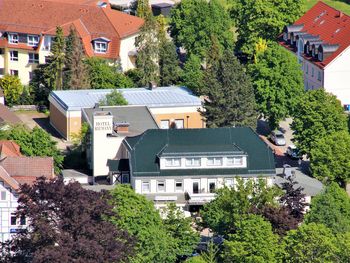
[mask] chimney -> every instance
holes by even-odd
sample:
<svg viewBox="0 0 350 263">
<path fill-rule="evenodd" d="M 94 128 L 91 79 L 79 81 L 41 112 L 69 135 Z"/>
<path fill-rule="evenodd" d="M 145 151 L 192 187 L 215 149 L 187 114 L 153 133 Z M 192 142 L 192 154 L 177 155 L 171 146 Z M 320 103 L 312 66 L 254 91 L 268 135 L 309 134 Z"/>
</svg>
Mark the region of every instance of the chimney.
<svg viewBox="0 0 350 263">
<path fill-rule="evenodd" d="M 343 11 L 342 13 L 339 9 L 337 14 L 336 18 L 337 17 L 341 18 L 343 15 Z"/>
<path fill-rule="evenodd" d="M 127 133 L 129 132 L 129 128 L 130 124 L 126 122 L 118 122 L 120 123 L 115 123 L 114 126 L 114 131 L 119 134 L 122 133 Z"/>
<path fill-rule="evenodd" d="M 150 81 L 149 84 L 149 90 L 153 90 L 157 88 L 157 86 L 156 82 L 152 81 Z"/>
</svg>

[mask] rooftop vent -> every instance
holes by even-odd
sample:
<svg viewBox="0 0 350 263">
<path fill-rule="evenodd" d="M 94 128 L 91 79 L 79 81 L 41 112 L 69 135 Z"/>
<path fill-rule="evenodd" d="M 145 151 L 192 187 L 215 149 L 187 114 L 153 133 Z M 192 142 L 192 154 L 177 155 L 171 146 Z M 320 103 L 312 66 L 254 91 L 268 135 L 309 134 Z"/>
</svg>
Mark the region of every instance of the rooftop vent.
<svg viewBox="0 0 350 263">
<path fill-rule="evenodd" d="M 148 88 L 150 89 L 148 90 L 153 90 L 157 88 L 157 86 L 156 82 L 152 81 L 150 81 L 149 84 Z"/>
<path fill-rule="evenodd" d="M 343 17 L 343 12 L 339 11 L 338 11 L 336 15 L 336 17 L 340 18 Z"/>
<path fill-rule="evenodd" d="M 102 8 L 106 8 L 108 4 L 106 3 L 108 2 L 98 1 L 97 6 Z"/>
<path fill-rule="evenodd" d="M 114 130 L 115 132 L 120 134 L 121 133 L 127 133 L 129 132 L 129 128 L 130 124 L 126 122 L 116 122 L 118 123 L 114 123 Z"/>
</svg>

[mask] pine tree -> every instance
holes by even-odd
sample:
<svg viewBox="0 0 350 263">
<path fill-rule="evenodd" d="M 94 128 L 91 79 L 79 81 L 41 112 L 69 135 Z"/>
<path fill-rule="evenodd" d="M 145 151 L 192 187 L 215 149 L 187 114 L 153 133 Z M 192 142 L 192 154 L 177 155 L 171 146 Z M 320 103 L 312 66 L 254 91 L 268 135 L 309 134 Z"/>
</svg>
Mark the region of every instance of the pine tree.
<svg viewBox="0 0 350 263">
<path fill-rule="evenodd" d="M 138 54 L 136 60 L 136 66 L 139 70 L 140 78 L 138 85 L 141 86 L 145 86 L 152 82 L 158 83 L 159 79 L 159 68 L 158 64 L 159 58 L 158 53 L 159 43 L 157 37 L 158 34 L 157 29 L 157 23 L 153 16 L 148 16 L 150 17 L 146 17 L 144 25 L 141 28 L 139 36 L 136 39 L 135 44 L 137 48 Z"/>
<path fill-rule="evenodd" d="M 45 66 L 46 74 L 48 76 L 49 84 L 49 85 L 53 87 L 54 90 L 61 90 L 63 87 L 63 71 L 65 59 L 65 42 L 62 28 L 58 26 L 56 29 L 56 35 L 52 45 L 51 54 L 48 59 L 48 64 L 46 68 Z"/>
<path fill-rule="evenodd" d="M 205 74 L 204 82 L 206 86 L 206 94 L 208 97 L 204 107 L 206 109 L 202 113 L 206 120 L 208 127 L 251 126 L 249 127 L 255 128 L 257 119 L 256 107 L 253 88 L 249 77 L 245 72 L 244 67 L 240 64 L 238 60 L 231 51 L 225 51 L 222 57 L 219 59 L 219 63 L 216 63 L 214 59 L 208 60 L 209 63 Z"/>
<path fill-rule="evenodd" d="M 150 7 L 149 0 L 137 0 L 137 4 L 136 11 L 137 16 L 141 18 L 146 18 L 152 15 L 151 9 Z"/>
<path fill-rule="evenodd" d="M 71 28 L 68 38 L 67 38 L 65 51 L 66 51 L 65 61 L 64 80 L 64 89 L 78 89 L 89 88 L 89 82 L 87 65 L 83 62 L 85 57 L 83 46 L 81 40 L 76 33 L 75 29 Z"/>
</svg>

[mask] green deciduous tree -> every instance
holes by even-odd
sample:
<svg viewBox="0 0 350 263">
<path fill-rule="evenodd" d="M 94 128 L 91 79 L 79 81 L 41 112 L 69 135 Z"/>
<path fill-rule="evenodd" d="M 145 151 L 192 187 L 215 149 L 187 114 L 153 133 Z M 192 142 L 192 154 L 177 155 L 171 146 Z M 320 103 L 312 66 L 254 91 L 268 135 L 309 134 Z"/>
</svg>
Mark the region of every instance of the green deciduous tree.
<svg viewBox="0 0 350 263">
<path fill-rule="evenodd" d="M 51 54 L 48 58 L 48 62 L 46 68 L 45 66 L 46 75 L 48 76 L 49 86 L 53 88 L 55 90 L 61 90 L 63 87 L 63 73 L 65 58 L 65 41 L 62 28 L 58 26 L 56 29 L 56 33 L 52 46 L 51 50 Z"/>
<path fill-rule="evenodd" d="M 152 12 L 150 7 L 149 0 L 137 0 L 135 1 L 136 7 L 136 13 L 138 17 L 142 18 L 146 18 L 152 15 Z"/>
<path fill-rule="evenodd" d="M 263 52 L 256 54 L 256 62 L 248 66 L 248 70 L 253 82 L 256 101 L 260 112 L 267 118 L 272 129 L 278 127 L 279 121 L 291 115 L 294 111 L 304 92 L 303 75 L 300 65 L 297 61 L 296 57 L 288 51 L 276 44 L 269 44 L 268 48 Z"/>
<path fill-rule="evenodd" d="M 231 0 L 232 5 L 231 10 L 231 16 L 237 29 L 238 36 L 237 39 L 237 50 L 241 51 L 249 56 L 253 56 L 254 46 L 256 42 L 257 44 L 259 37 L 268 40 L 275 40 L 282 30 L 285 25 L 292 24 L 302 13 L 303 1 L 297 0 Z"/>
<path fill-rule="evenodd" d="M 117 66 L 110 65 L 108 61 L 104 59 L 96 57 L 92 57 L 85 60 L 88 67 L 90 85 L 92 89 L 105 89 L 122 88 L 133 87 L 134 84 L 131 79 L 120 72 Z"/>
<path fill-rule="evenodd" d="M 280 190 L 275 187 L 267 187 L 266 182 L 262 179 L 260 179 L 256 182 L 250 180 L 244 184 L 243 179 L 237 178 L 237 182 L 235 187 L 226 187 L 218 190 L 216 198 L 208 204 L 204 205 L 203 210 L 200 211 L 204 222 L 204 226 L 211 228 L 216 234 L 227 236 L 236 232 L 236 225 L 244 215 L 250 214 L 253 208 L 259 209 L 268 204 L 273 206 L 278 204 L 274 198 L 280 195 Z"/>
<path fill-rule="evenodd" d="M 322 193 L 319 194 L 312 199 L 311 205 L 311 209 L 306 216 L 306 222 L 309 223 L 313 222 L 323 224 L 329 228 L 335 233 L 344 233 L 350 231 L 350 199 L 345 190 L 340 187 L 336 183 L 332 183 L 324 189 Z"/>
<path fill-rule="evenodd" d="M 170 28 L 172 37 L 174 38 L 176 45 L 184 47 L 189 54 L 197 55 L 202 59 L 207 56 L 207 54 L 211 47 L 211 37 L 216 37 L 218 41 L 220 50 L 231 49 L 234 45 L 234 38 L 231 21 L 227 12 L 221 4 L 216 0 L 207 1 L 205 0 L 183 0 L 172 10 Z"/>
<path fill-rule="evenodd" d="M 253 88 L 249 75 L 245 74 L 245 69 L 234 55 L 232 51 L 226 51 L 220 59 L 218 67 L 209 64 L 210 68 L 206 72 L 206 76 L 204 79 L 205 84 L 204 91 L 208 98 L 204 105 L 205 111 L 202 112 L 208 126 L 209 127 L 242 126 L 256 127 L 257 117 L 256 107 Z"/>
<path fill-rule="evenodd" d="M 199 234 L 194 231 L 191 226 L 191 218 L 185 218 L 182 211 L 177 207 L 175 203 L 170 203 L 164 211 L 165 216 L 164 223 L 165 227 L 171 235 L 175 241 L 176 251 L 176 255 L 179 256 L 187 255 L 191 255 L 194 250 L 197 246 L 199 242 Z"/>
<path fill-rule="evenodd" d="M 159 64 L 158 66 L 159 58 L 159 52 L 158 29 L 158 25 L 156 21 L 153 16 L 150 16 L 145 19 L 144 25 L 140 28 L 140 34 L 136 37 L 135 44 L 138 53 L 136 60 L 136 66 L 139 72 L 139 83 L 136 84 L 139 86 L 147 86 L 151 82 L 159 83 Z"/>
<path fill-rule="evenodd" d="M 236 225 L 236 234 L 230 234 L 224 244 L 223 261 L 228 263 L 235 262 L 250 263 L 279 262 L 278 258 L 280 251 L 280 247 L 278 243 L 278 236 L 274 234 L 270 223 L 264 220 L 261 216 L 255 215 L 250 215 L 245 218 L 243 217 Z"/>
<path fill-rule="evenodd" d="M 183 69 L 182 76 L 181 75 L 183 85 L 187 87 L 197 94 L 201 95 L 202 94 L 203 82 L 204 73 L 201 66 L 201 61 L 199 57 L 194 55 L 190 55 L 184 65 Z"/>
<path fill-rule="evenodd" d="M 6 104 L 10 106 L 14 105 L 19 104 L 22 93 L 23 95 L 24 88 L 20 80 L 17 76 L 5 75 L 4 77 L 0 78 L 0 88 L 3 90 Z"/>
<path fill-rule="evenodd" d="M 83 89 L 89 88 L 89 79 L 87 66 L 84 62 L 85 56 L 83 45 L 81 40 L 78 36 L 75 29 L 71 28 L 68 36 L 66 41 L 65 50 L 65 66 L 64 70 L 63 81 L 64 89 Z"/>
<path fill-rule="evenodd" d="M 107 94 L 105 98 L 101 100 L 100 100 L 99 104 L 103 106 L 107 106 L 124 105 L 128 105 L 128 103 L 126 99 L 123 96 L 118 90 L 113 90 L 111 93 Z"/>
<path fill-rule="evenodd" d="M 341 131 L 339 132 L 331 133 L 326 135 L 325 137 L 321 138 L 314 143 L 310 153 L 311 157 L 310 162 L 313 176 L 322 181 L 335 181 L 343 185 L 350 179 L 350 160 L 348 155 L 350 147 L 350 135 L 348 131 Z"/>
<path fill-rule="evenodd" d="M 29 130 L 24 126 L 15 126 L 10 129 L 2 133 L 1 136 L 4 139 L 14 140 L 20 147 L 21 152 L 27 156 L 39 156 L 43 157 L 47 156 L 49 157 L 53 157 L 55 166 L 55 172 L 58 173 L 62 167 L 63 160 L 63 156 L 56 146 L 57 142 L 53 140 L 49 134 L 41 128 L 37 127 L 33 128 L 33 130 Z"/>
<path fill-rule="evenodd" d="M 335 237 L 329 229 L 325 226 L 321 224 L 310 223 L 301 225 L 297 230 L 291 230 L 284 239 L 284 253 L 283 262 L 308 263 L 325 263 L 342 262 L 337 260 L 338 249 L 337 246 L 337 241 Z"/>
<path fill-rule="evenodd" d="M 134 256 L 130 258 L 128 262 L 139 263 L 168 262 L 175 262 L 176 258 L 176 251 L 175 240 L 168 232 L 162 220 L 158 211 L 154 207 L 153 202 L 149 201 L 143 196 L 136 193 L 128 185 L 118 185 L 115 189 L 111 191 L 112 198 L 111 202 L 118 217 L 112 217 L 111 220 L 118 228 L 126 230 L 137 239 Z"/>
<path fill-rule="evenodd" d="M 338 131 L 347 131 L 347 118 L 339 100 L 335 96 L 325 92 L 323 89 L 322 89 L 308 91 L 297 105 L 293 121 L 291 127 L 294 132 L 294 138 L 301 153 L 310 155 L 315 143 L 320 139 L 331 133 Z"/>
</svg>

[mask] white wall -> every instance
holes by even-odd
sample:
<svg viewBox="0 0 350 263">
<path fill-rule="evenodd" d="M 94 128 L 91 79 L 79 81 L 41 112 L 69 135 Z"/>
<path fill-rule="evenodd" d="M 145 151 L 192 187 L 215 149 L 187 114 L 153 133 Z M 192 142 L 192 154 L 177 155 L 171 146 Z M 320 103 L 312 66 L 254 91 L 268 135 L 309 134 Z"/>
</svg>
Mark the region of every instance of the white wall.
<svg viewBox="0 0 350 263">
<path fill-rule="evenodd" d="M 135 52 L 136 50 L 135 43 L 135 39 L 137 35 L 136 33 L 135 35 L 133 35 L 123 39 L 121 39 L 120 48 L 120 55 L 119 53 L 121 65 L 123 71 L 127 71 L 127 70 L 135 68 L 135 66 L 132 60 L 130 59 L 129 52 Z"/>
<path fill-rule="evenodd" d="M 320 68 L 316 66 L 312 63 L 307 60 L 303 59 L 303 63 L 304 81 L 304 85 L 306 90 L 311 90 L 318 89 L 322 87 L 323 87 L 323 80 L 324 76 L 323 69 Z M 320 80 L 319 77 L 319 73 L 320 75 Z"/>
<path fill-rule="evenodd" d="M 337 98 L 341 101 L 342 105 L 346 104 L 350 104 L 350 47 L 349 47 L 325 68 L 324 85 L 325 90 L 337 96 Z"/>
</svg>

